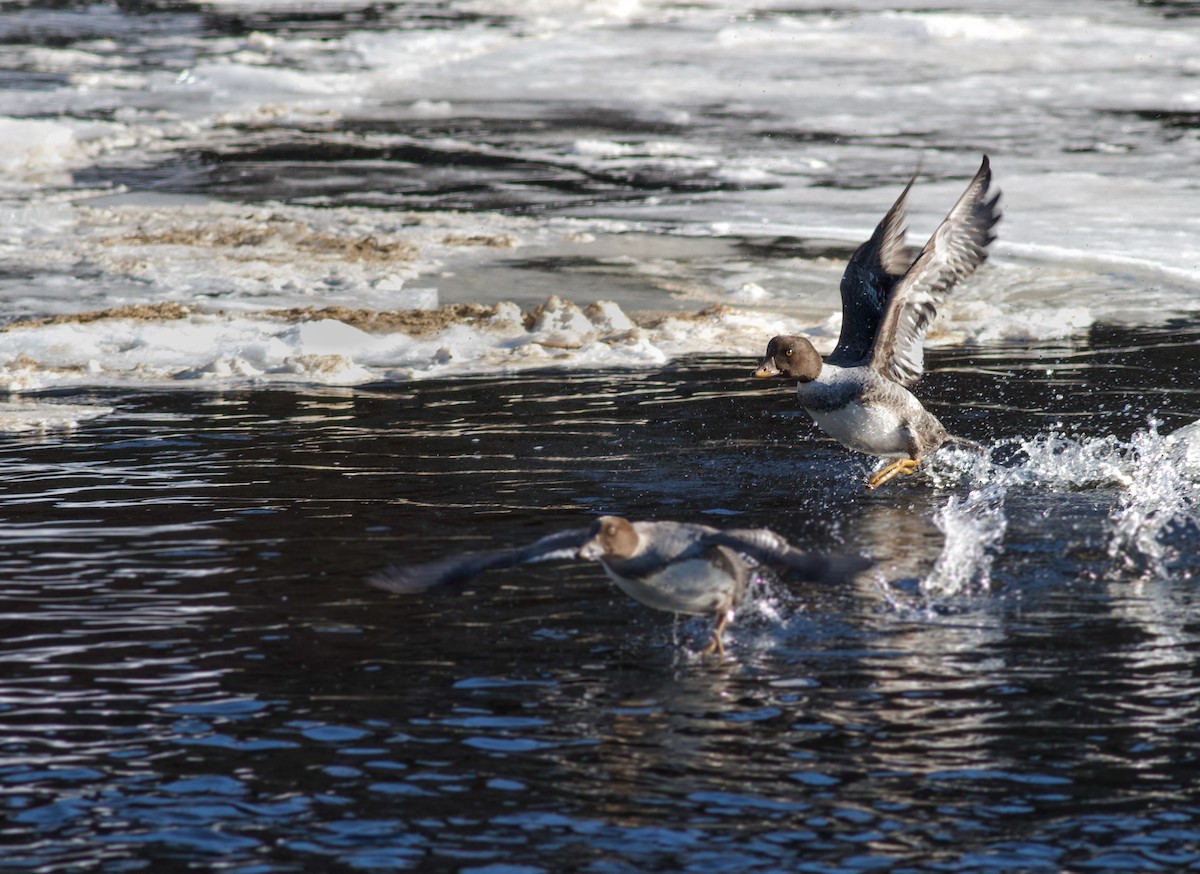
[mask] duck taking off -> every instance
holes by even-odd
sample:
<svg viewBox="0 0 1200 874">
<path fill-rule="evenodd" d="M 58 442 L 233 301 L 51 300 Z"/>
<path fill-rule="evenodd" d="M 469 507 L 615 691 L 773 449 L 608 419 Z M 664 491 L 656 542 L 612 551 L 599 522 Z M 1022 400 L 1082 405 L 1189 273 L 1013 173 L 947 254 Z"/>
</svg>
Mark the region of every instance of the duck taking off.
<svg viewBox="0 0 1200 874">
<path fill-rule="evenodd" d="M 784 335 L 773 337 L 754 376 L 795 378 L 800 403 L 824 432 L 853 450 L 895 460 L 871 476 L 866 484 L 871 491 L 901 473 L 914 473 L 923 458 L 948 442 L 983 448 L 950 434 L 907 388 L 918 381 L 924 370 L 923 343 L 939 303 L 956 283 L 972 274 L 985 260 L 1000 216 L 999 192 L 989 195 L 993 176 L 987 155 L 963 194 L 914 260 L 909 258 L 904 243 L 906 228 L 905 201 L 916 177 L 911 180 L 870 237 L 853 253 L 840 283 L 843 319 L 837 346 L 824 361 L 806 337 Z"/>
<path fill-rule="evenodd" d="M 420 564 L 393 566 L 367 581 L 375 587 L 398 594 L 414 594 L 438 587 L 461 586 L 488 570 L 545 561 L 577 559 L 599 562 L 619 589 L 649 607 L 673 613 L 712 617 L 717 622 L 707 651 L 724 654 L 723 631 L 749 593 L 756 568 L 768 565 L 810 581 L 836 583 L 871 566 L 872 561 L 856 556 L 832 556 L 798 551 L 785 539 L 767 528 L 720 530 L 706 525 L 669 521 L 632 521 L 618 516 L 600 516 L 589 528 L 571 529 L 551 534 L 525 547 L 461 554 Z"/>
</svg>

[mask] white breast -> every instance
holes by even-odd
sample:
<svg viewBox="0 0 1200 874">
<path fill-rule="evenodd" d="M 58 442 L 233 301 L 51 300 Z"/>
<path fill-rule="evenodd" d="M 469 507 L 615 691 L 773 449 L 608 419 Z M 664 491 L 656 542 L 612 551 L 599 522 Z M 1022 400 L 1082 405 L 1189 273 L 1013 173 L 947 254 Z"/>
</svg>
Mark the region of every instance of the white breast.
<svg viewBox="0 0 1200 874">
<path fill-rule="evenodd" d="M 734 580 L 718 567 L 703 558 L 670 563 L 660 572 L 644 579 L 626 578 L 615 573 L 605 563 L 605 568 L 613 582 L 624 592 L 647 606 L 668 612 L 696 615 L 712 615 L 730 598 Z"/>
<path fill-rule="evenodd" d="M 901 420 L 897 414 L 889 408 L 878 405 L 865 405 L 858 400 L 832 411 L 807 411 L 822 431 L 848 447 L 864 453 L 882 457 L 907 457 L 903 437 Z"/>
</svg>

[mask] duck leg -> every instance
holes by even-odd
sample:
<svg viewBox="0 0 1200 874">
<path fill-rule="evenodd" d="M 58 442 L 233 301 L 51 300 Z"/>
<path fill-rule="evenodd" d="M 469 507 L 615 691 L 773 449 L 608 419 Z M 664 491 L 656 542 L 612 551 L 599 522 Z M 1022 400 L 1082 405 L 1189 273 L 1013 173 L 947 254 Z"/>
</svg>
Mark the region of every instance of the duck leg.
<svg viewBox="0 0 1200 874">
<path fill-rule="evenodd" d="M 915 472 L 919 464 L 917 460 L 910 458 L 901 458 L 893 462 L 871 476 L 867 481 L 867 490 L 872 491 L 901 474 L 910 475 Z"/>
<path fill-rule="evenodd" d="M 710 655 L 715 652 L 724 658 L 725 650 L 723 643 L 723 633 L 731 617 L 731 611 L 723 611 L 720 615 L 715 629 L 714 630 L 712 640 L 708 647 L 703 651 L 703 655 Z"/>
</svg>

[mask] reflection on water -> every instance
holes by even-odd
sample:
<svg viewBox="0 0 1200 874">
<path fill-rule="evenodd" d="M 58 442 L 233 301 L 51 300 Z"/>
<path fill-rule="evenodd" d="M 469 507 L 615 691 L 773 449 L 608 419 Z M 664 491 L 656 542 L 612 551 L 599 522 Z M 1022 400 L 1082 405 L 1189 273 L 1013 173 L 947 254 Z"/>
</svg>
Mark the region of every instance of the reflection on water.
<svg viewBox="0 0 1200 874">
<path fill-rule="evenodd" d="M 1089 349 L 1048 353 L 1036 371 L 1003 349 L 936 354 L 921 393 L 956 431 L 997 444 L 991 464 L 1004 498 L 951 458 L 920 477 L 867 494 L 859 478 L 865 462 L 815 433 L 786 389 L 749 380 L 745 361 L 687 360 L 662 371 L 544 374 L 315 392 L 79 393 L 43 401 L 110 406 L 115 412 L 68 430 L 5 437 L 0 609 L 0 788 L 8 867 L 59 871 L 216 864 L 238 871 L 525 867 L 529 870 L 774 869 L 1048 870 L 1178 867 L 1200 864 L 1200 810 L 1192 798 L 1200 691 L 1194 669 L 1200 649 L 1195 590 L 1183 567 L 1200 537 L 1186 521 L 1158 532 L 1170 548 L 1156 574 L 1115 562 L 1109 548 L 1140 475 L 1053 479 L 1014 445 L 1049 446 L 1060 432 L 1074 462 L 1109 463 L 1107 434 L 1118 451 L 1152 439 L 1150 414 L 1166 433 L 1200 417 L 1200 391 L 1171 384 L 1175 357 L 1155 351 L 1196 332 L 1186 326 L 1170 333 L 1095 331 Z M 699 658 L 706 625 L 639 608 L 589 565 L 531 566 L 497 573 L 459 595 L 393 598 L 362 583 L 384 564 L 530 540 L 601 512 L 778 529 L 806 549 L 868 551 L 881 563 L 849 587 L 772 584 L 769 603 L 731 628 L 729 659 Z M 948 530 L 969 519 L 973 492 L 1004 529 L 988 546 L 987 588 L 976 561 L 958 593 L 927 581 L 996 528 Z M 1095 397 L 1059 392 L 1060 362 L 1080 381 L 1105 383 L 1110 415 L 1087 415 Z M 1176 496 L 1186 504 L 1193 481 L 1177 469 Z"/>
</svg>

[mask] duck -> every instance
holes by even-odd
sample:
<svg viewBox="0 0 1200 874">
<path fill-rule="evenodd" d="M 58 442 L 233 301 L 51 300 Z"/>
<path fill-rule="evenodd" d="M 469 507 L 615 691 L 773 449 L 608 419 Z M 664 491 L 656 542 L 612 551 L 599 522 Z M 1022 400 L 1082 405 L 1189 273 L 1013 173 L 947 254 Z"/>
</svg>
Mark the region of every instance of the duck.
<svg viewBox="0 0 1200 874">
<path fill-rule="evenodd" d="M 999 191 L 992 192 L 992 170 L 987 154 L 968 186 L 917 256 L 912 260 L 904 243 L 906 232 L 906 200 L 917 176 L 912 177 L 867 241 L 861 244 L 851 256 L 840 283 L 843 321 L 835 349 L 823 359 L 806 336 L 782 335 L 771 338 L 754 377 L 796 379 L 798 401 L 822 431 L 852 450 L 891 460 L 865 482 L 871 491 L 899 476 L 914 473 L 926 457 L 948 443 L 986 452 L 982 445 L 950 433 L 910 390 L 924 372 L 924 340 L 938 305 L 958 282 L 969 276 L 986 260 L 1001 216 Z"/>
<path fill-rule="evenodd" d="M 577 559 L 598 562 L 618 589 L 637 601 L 656 610 L 679 614 L 711 617 L 715 622 L 710 643 L 703 653 L 725 655 L 724 632 L 750 591 L 758 568 L 765 566 L 791 572 L 808 582 L 837 583 L 872 566 L 872 560 L 860 556 L 807 553 L 795 549 L 784 537 L 767 528 L 723 530 L 702 524 L 671 521 L 633 521 L 621 516 L 603 515 L 588 527 L 554 532 L 524 547 L 469 553 L 423 563 L 393 566 L 369 578 L 369 585 L 396 594 L 414 594 L 445 586 L 461 587 L 486 571 L 544 561 Z"/>
</svg>

